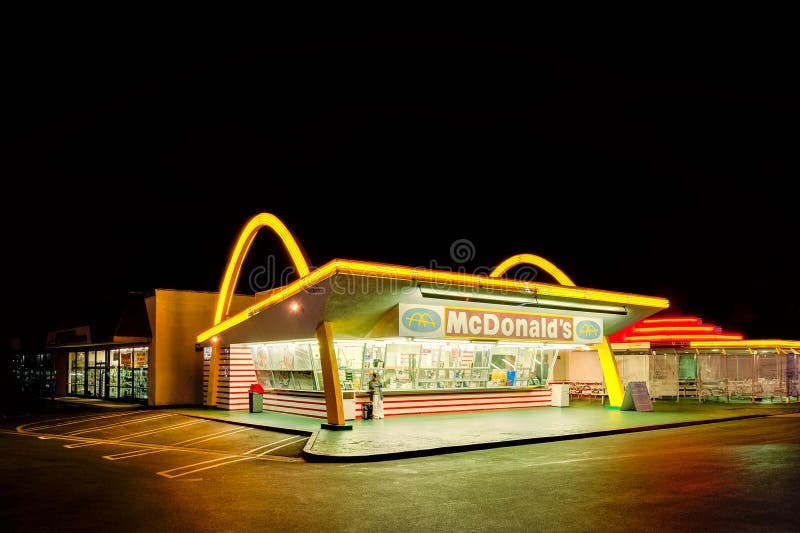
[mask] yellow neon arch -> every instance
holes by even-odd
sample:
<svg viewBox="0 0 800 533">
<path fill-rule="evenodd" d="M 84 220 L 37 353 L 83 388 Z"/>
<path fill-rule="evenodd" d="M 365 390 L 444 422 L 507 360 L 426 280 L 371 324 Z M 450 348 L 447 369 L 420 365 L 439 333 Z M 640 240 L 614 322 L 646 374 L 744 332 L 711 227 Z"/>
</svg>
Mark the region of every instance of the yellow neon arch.
<svg viewBox="0 0 800 533">
<path fill-rule="evenodd" d="M 608 392 L 610 406 L 615 407 L 621 406 L 624 392 L 618 370 L 608 337 L 604 335 L 602 343 L 597 345 L 597 349 Z M 518 254 L 505 260 L 492 271 L 489 277 L 500 277 L 510 269 L 520 264 L 530 264 L 538 267 L 550 274 L 560 285 L 575 286 L 574 282 L 561 270 L 548 260 L 534 254 Z"/>
<path fill-rule="evenodd" d="M 529 264 L 540 268 L 552 276 L 560 285 L 572 286 L 576 285 L 566 274 L 552 263 L 543 257 L 531 254 L 518 254 L 508 258 L 501 263 L 490 273 L 489 277 L 500 277 L 512 268 L 520 264 Z"/>
<path fill-rule="evenodd" d="M 300 248 L 294 237 L 280 219 L 269 213 L 260 213 L 249 220 L 242 230 L 231 253 L 225 273 L 222 280 L 214 320 L 214 325 L 219 324 L 227 316 L 244 259 L 258 231 L 263 227 L 270 227 L 282 241 L 300 277 L 303 278 L 309 274 L 308 262 L 303 252 Z"/>
</svg>

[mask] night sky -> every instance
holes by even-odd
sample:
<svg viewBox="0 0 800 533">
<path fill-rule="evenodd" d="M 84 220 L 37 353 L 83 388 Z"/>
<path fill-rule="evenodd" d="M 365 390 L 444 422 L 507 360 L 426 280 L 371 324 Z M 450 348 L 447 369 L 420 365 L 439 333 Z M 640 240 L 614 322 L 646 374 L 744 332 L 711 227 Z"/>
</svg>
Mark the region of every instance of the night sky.
<svg viewBox="0 0 800 533">
<path fill-rule="evenodd" d="M 2 321 L 3 337 L 83 324 L 91 314 L 115 306 L 128 291 L 158 288 L 217 290 L 228 254 L 241 225 L 258 212 L 273 212 L 289 226 L 315 266 L 337 257 L 474 271 L 488 268 L 515 253 L 534 253 L 550 259 L 582 286 L 668 297 L 675 313 L 693 314 L 749 338 L 800 339 L 797 223 L 798 125 L 797 40 L 776 36 L 736 39 L 591 39 L 548 43 L 464 34 L 376 34 L 279 38 L 238 45 L 215 39 L 160 40 L 109 35 L 30 38 L 5 49 L 2 121 L 5 208 L 2 215 L 6 287 Z M 246 264 L 244 277 L 260 264 L 278 272 L 289 264 L 276 237 L 263 230 Z M 252 292 L 245 278 L 239 292 Z"/>
</svg>

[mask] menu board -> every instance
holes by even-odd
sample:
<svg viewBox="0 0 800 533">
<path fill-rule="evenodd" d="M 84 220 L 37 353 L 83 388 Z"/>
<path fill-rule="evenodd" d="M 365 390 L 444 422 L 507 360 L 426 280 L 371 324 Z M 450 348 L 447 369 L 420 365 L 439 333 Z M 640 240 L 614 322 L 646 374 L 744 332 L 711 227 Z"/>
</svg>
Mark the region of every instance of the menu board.
<svg viewBox="0 0 800 533">
<path fill-rule="evenodd" d="M 625 411 L 633 410 L 640 411 L 653 411 L 652 403 L 647 386 L 646 382 L 642 381 L 632 381 L 627 384 L 620 410 Z"/>
</svg>

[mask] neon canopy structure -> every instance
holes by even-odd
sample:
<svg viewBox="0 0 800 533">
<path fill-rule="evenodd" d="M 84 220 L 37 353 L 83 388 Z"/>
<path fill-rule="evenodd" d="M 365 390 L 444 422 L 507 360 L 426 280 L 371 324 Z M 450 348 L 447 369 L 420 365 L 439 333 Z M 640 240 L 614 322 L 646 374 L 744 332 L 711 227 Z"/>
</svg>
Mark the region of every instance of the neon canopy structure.
<svg viewBox="0 0 800 533">
<path fill-rule="evenodd" d="M 318 337 L 320 324 L 330 324 L 330 334 L 338 339 L 375 338 L 397 336 L 397 313 L 388 311 L 407 304 L 473 306 L 510 313 L 533 312 L 550 315 L 568 314 L 578 318 L 586 317 L 602 322 L 603 337 L 593 341 L 600 355 L 612 407 L 622 402 L 621 385 L 606 336 L 668 307 L 670 302 L 664 298 L 575 286 L 569 277 L 548 260 L 532 254 L 520 254 L 506 259 L 488 275 L 343 259 L 335 259 L 312 270 L 304 253 L 284 224 L 274 215 L 262 213 L 252 218 L 242 229 L 233 248 L 222 281 L 213 325 L 197 335 L 196 342 L 228 345 L 260 341 L 266 338 L 276 340 Z M 283 286 L 255 295 L 253 305 L 232 314 L 230 307 L 244 260 L 257 232 L 265 226 L 273 230 L 283 243 L 298 273 L 297 279 Z M 506 276 L 514 267 L 521 264 L 530 264 L 550 274 L 558 283 L 518 280 Z"/>
</svg>

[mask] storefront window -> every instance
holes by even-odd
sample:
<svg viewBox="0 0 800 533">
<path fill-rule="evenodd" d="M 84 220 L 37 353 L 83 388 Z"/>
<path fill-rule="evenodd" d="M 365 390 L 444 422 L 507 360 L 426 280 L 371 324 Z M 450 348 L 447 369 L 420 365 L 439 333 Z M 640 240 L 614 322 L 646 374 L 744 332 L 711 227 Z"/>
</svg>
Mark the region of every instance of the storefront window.
<svg viewBox="0 0 800 533">
<path fill-rule="evenodd" d="M 149 349 L 146 347 L 138 347 L 133 349 L 133 389 L 134 397 L 138 400 L 143 400 L 148 398 L 148 372 L 149 364 L 148 355 Z"/>
<path fill-rule="evenodd" d="M 120 353 L 119 382 L 119 398 L 132 399 L 133 397 L 133 348 L 121 348 Z"/>
<path fill-rule="evenodd" d="M 86 353 L 84 352 L 69 352 L 69 382 L 68 393 L 75 395 L 82 395 L 86 394 L 85 381 L 85 369 Z"/>
<path fill-rule="evenodd" d="M 416 385 L 415 382 L 416 374 L 412 365 L 418 360 L 423 346 L 419 343 L 391 343 L 386 345 L 385 358 L 385 379 L 387 389 L 414 389 Z"/>
<path fill-rule="evenodd" d="M 342 390 L 364 390 L 373 373 L 377 373 L 387 390 L 410 390 L 537 386 L 546 387 L 549 369 L 557 350 L 523 346 L 501 346 L 492 342 L 457 343 L 444 341 L 371 341 L 335 341 L 334 347 Z M 300 390 L 324 390 L 318 343 L 314 339 L 309 341 L 255 344 L 250 346 L 258 382 L 265 388 Z"/>
<path fill-rule="evenodd" d="M 344 371 L 344 376 L 343 385 L 349 389 L 360 390 L 369 380 L 371 374 L 367 373 L 366 380 L 364 370 L 373 364 L 372 354 L 366 350 L 365 342 L 344 344 L 335 343 L 336 356 L 339 369 Z"/>
<path fill-rule="evenodd" d="M 120 397 L 119 392 L 119 381 L 120 349 L 112 349 L 110 353 L 108 378 L 109 382 L 109 398 L 116 399 Z"/>
</svg>

